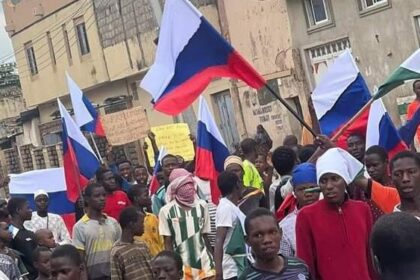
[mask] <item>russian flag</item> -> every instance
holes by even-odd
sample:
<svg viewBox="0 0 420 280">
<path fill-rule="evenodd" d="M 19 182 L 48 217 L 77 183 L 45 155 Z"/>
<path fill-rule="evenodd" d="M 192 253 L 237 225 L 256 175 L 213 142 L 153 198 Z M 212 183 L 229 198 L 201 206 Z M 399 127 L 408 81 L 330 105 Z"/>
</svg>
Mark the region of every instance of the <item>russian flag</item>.
<svg viewBox="0 0 420 280">
<path fill-rule="evenodd" d="M 91 148 L 87 140 L 71 117 L 62 103 L 57 99 L 60 111 L 62 124 L 63 162 L 67 191 L 67 195 L 70 201 L 75 202 L 80 195 L 80 191 L 86 187 L 90 179 L 94 177 L 96 172 L 100 166 L 100 162 Z"/>
<path fill-rule="evenodd" d="M 347 49 L 335 59 L 334 63 L 329 67 L 326 73 L 312 94 L 312 99 L 315 111 L 320 125 L 321 133 L 331 137 L 359 111 L 371 98 L 368 88 L 351 54 L 350 50 Z M 338 147 L 346 148 L 346 140 L 352 133 L 366 134 L 367 119 L 369 114 L 367 110 L 361 117 L 349 127 L 337 141 Z"/>
<path fill-rule="evenodd" d="M 28 201 L 31 209 L 35 210 L 34 194 L 37 190 L 42 189 L 48 193 L 49 197 L 49 207 L 48 211 L 59 215 L 63 218 L 70 233 L 72 232 L 73 225 L 75 224 L 75 208 L 73 203 L 68 199 L 67 194 L 64 168 L 51 168 L 49 169 L 36 170 L 18 174 L 10 174 L 10 179 L 9 188 L 11 196 L 16 196 L 25 197 Z"/>
<path fill-rule="evenodd" d="M 157 178 L 157 173 L 162 170 L 161 160 L 168 154 L 165 147 L 161 147 L 159 153 L 157 161 L 155 162 L 155 166 L 154 166 L 152 178 L 150 183 L 149 190 L 151 195 L 155 194 L 158 189 L 159 189 L 160 185 Z"/>
<path fill-rule="evenodd" d="M 83 93 L 81 89 L 78 86 L 66 72 L 67 82 L 73 108 L 74 112 L 74 117 L 76 122 L 81 129 L 83 131 L 95 133 L 97 136 L 101 136 L 105 137 L 105 131 L 104 131 L 100 117 L 98 113 L 92 104 Z"/>
<path fill-rule="evenodd" d="M 229 151 L 221 135 L 204 98 L 200 96 L 199 113 L 199 117 L 197 129 L 197 145 L 196 152 L 195 175 L 202 179 L 210 181 L 210 189 L 213 203 L 218 204 L 220 197 L 220 191 L 217 185 L 217 177 L 224 169 L 224 161 L 229 155 Z"/>
<path fill-rule="evenodd" d="M 155 62 L 142 81 L 140 86 L 152 95 L 155 109 L 163 113 L 171 115 L 177 115 L 186 109 L 201 93 L 206 88 L 213 78 L 225 77 L 239 79 L 243 81 L 251 87 L 258 89 L 265 85 L 265 80 L 212 26 L 194 6 L 187 0 L 166 0 L 163 14 L 156 55 Z"/>
<path fill-rule="evenodd" d="M 409 148 L 413 142 L 419 126 L 420 124 L 420 107 L 419 107 L 410 119 L 407 120 L 406 124 L 400 127 L 398 131 L 401 138 Z"/>
<path fill-rule="evenodd" d="M 366 149 L 374 145 L 378 145 L 382 147 L 387 150 L 390 159 L 397 153 L 407 149 L 406 145 L 401 139 L 399 134 L 386 110 L 383 104 L 381 99 L 379 99 L 374 101 L 370 107 L 366 135 Z"/>
</svg>

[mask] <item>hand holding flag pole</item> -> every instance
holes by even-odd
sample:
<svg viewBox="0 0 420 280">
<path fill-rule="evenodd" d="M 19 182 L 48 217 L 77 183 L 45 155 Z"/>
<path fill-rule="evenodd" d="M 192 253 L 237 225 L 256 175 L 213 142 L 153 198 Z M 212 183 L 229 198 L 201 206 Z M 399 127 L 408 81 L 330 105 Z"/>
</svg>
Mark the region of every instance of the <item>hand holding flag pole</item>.
<svg viewBox="0 0 420 280">
<path fill-rule="evenodd" d="M 276 94 L 274 90 L 267 85 L 266 81 L 219 33 L 188 0 L 166 0 L 159 35 L 159 42 L 157 48 L 155 62 L 142 81 L 140 86 L 151 94 L 153 98 L 154 109 L 163 113 L 174 116 L 179 114 L 191 105 L 204 90 L 214 78 L 226 77 L 241 80 L 254 89 L 259 89 L 265 86 L 292 114 L 306 128 L 315 136 L 315 132 L 287 103 L 284 99 Z"/>
</svg>

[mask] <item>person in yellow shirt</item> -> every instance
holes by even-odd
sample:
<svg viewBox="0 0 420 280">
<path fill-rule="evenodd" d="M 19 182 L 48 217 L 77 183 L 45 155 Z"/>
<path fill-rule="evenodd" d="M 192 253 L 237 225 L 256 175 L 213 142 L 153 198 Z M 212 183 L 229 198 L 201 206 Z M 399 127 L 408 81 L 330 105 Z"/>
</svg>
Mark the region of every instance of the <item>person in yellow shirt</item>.
<svg viewBox="0 0 420 280">
<path fill-rule="evenodd" d="M 254 164 L 257 158 L 257 143 L 254 139 L 246 138 L 240 144 L 244 159 L 243 164 L 244 174 L 243 179 L 243 183 L 245 187 L 253 187 L 258 189 L 264 192 L 264 183 L 257 169 Z"/>
<path fill-rule="evenodd" d="M 144 185 L 138 185 L 136 184 L 131 187 L 128 192 L 128 196 L 132 203 L 139 211 L 145 215 L 144 222 L 144 233 L 140 236 L 134 236 L 134 242 L 139 243 L 144 242 L 148 247 L 150 251 L 152 256 L 156 256 L 160 252 L 164 250 L 164 246 L 163 239 L 159 234 L 159 224 L 157 216 L 151 213 L 146 212 L 145 209 L 150 209 L 151 205 L 151 201 L 148 188 Z"/>
</svg>

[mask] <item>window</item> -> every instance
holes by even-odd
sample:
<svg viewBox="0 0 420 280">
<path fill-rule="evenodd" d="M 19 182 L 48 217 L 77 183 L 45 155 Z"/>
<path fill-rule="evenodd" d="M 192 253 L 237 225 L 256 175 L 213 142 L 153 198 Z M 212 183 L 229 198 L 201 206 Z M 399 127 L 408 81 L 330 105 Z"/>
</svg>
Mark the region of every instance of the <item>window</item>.
<svg viewBox="0 0 420 280">
<path fill-rule="evenodd" d="M 72 57 L 71 48 L 70 48 L 68 32 L 67 32 L 65 24 L 63 24 L 62 27 L 64 43 L 66 50 L 68 60 L 71 65 L 72 62 Z"/>
<path fill-rule="evenodd" d="M 417 37 L 419 44 L 420 46 L 420 15 L 414 17 L 415 29 Z"/>
<path fill-rule="evenodd" d="M 28 43 L 25 45 L 25 49 L 28 65 L 32 76 L 38 74 L 38 69 L 35 54 L 34 49 L 32 45 L 32 43 Z"/>
<path fill-rule="evenodd" d="M 47 32 L 46 37 L 47 35 L 47 39 L 50 55 L 52 64 L 55 66 L 56 64 L 56 59 L 53 46 L 52 40 L 50 32 Z"/>
<path fill-rule="evenodd" d="M 330 21 L 329 13 L 327 4 L 328 4 L 327 0 L 305 0 L 306 11 L 307 13 L 309 24 L 311 26 L 315 26 L 321 24 L 326 23 Z"/>
<path fill-rule="evenodd" d="M 323 76 L 336 57 L 340 55 L 345 49 L 351 49 L 351 44 L 348 38 L 342 38 L 337 40 L 324 44 L 310 48 L 311 49 L 306 49 L 310 70 L 313 79 L 312 82 L 313 87 L 315 87 Z"/>
<path fill-rule="evenodd" d="M 389 1 L 387 0 L 361 0 L 363 10 L 364 9 L 366 9 L 379 5 L 385 4 Z"/>
<path fill-rule="evenodd" d="M 85 55 L 89 53 L 90 53 L 90 49 L 89 45 L 85 23 L 80 19 L 75 22 L 77 22 L 75 27 L 78 41 L 78 43 L 81 55 Z"/>
</svg>

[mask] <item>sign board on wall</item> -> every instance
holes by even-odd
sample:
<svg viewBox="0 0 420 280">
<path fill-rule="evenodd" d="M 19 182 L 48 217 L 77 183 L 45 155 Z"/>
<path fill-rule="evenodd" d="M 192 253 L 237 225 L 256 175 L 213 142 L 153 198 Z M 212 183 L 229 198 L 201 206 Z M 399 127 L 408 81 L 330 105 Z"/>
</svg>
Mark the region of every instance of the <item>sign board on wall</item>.
<svg viewBox="0 0 420 280">
<path fill-rule="evenodd" d="M 136 107 L 134 108 L 125 110 L 114 113 L 103 115 L 101 115 L 102 122 L 104 127 L 107 139 L 110 144 L 114 146 L 122 145 L 126 144 L 145 138 L 150 128 L 148 120 L 145 111 L 142 107 Z"/>
<path fill-rule="evenodd" d="M 194 159 L 194 149 L 191 141 L 189 137 L 190 131 L 188 125 L 185 123 L 177 123 L 173 124 L 151 127 L 151 131 L 155 134 L 155 137 L 158 147 L 164 146 L 170 154 L 183 156 L 182 157 L 187 161 Z M 148 148 L 147 152 L 150 163 L 152 166 L 155 164 L 154 159 L 153 150 L 151 146 L 150 139 L 146 138 L 146 142 L 149 148 Z"/>
</svg>

